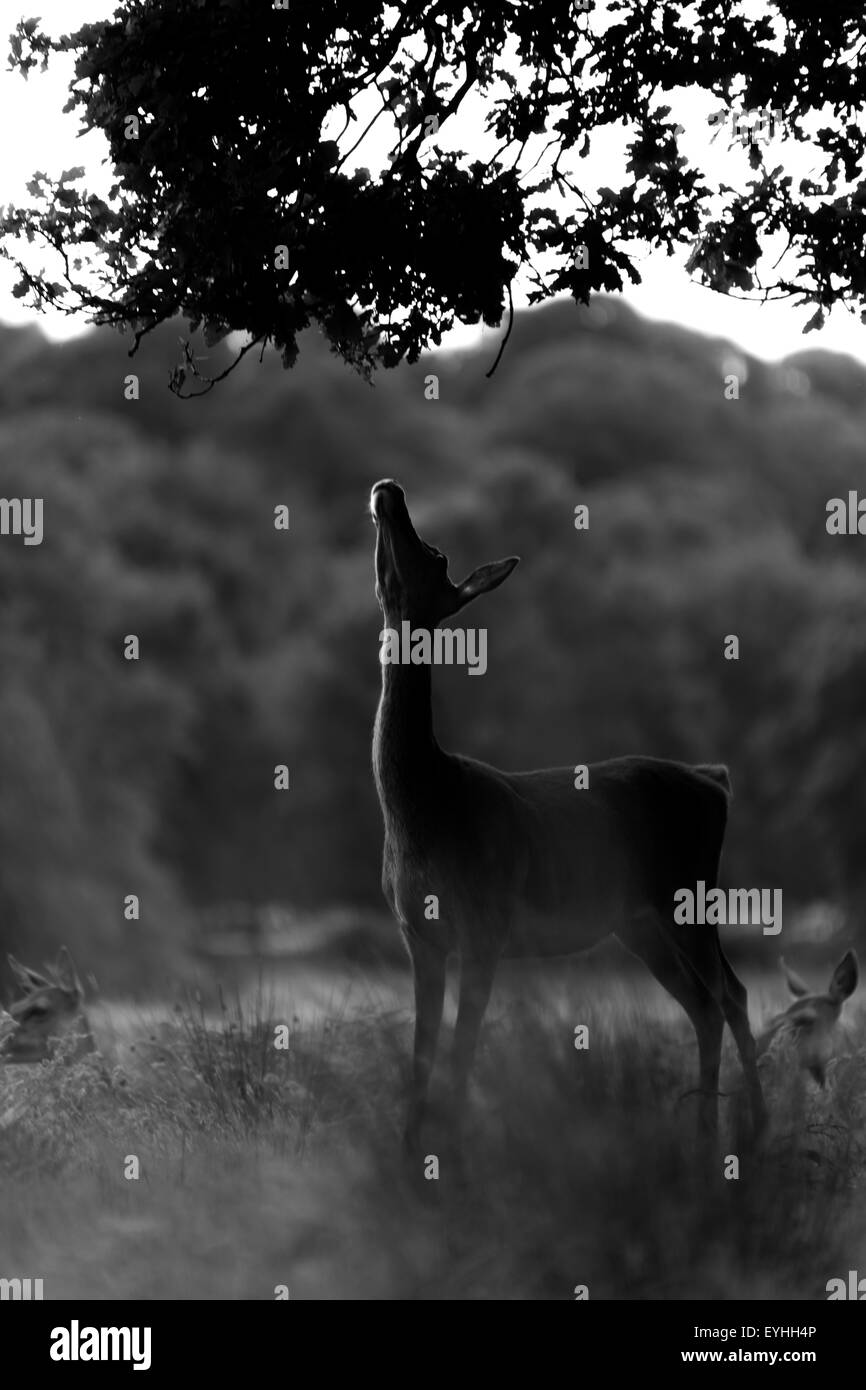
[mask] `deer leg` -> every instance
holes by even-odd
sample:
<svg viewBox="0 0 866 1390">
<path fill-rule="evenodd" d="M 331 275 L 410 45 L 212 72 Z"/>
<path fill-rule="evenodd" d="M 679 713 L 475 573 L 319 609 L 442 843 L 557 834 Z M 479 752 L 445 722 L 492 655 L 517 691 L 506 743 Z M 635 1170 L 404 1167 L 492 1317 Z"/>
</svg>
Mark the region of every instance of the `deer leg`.
<svg viewBox="0 0 866 1390">
<path fill-rule="evenodd" d="M 666 965 L 662 967 L 664 974 L 653 965 L 649 967 L 659 980 L 684 1009 L 692 1024 L 697 1038 L 699 1055 L 699 1132 L 706 1140 L 714 1140 L 718 1132 L 718 1097 L 722 1039 L 725 1020 L 722 1009 L 696 974 L 689 975 L 689 967 L 674 960 L 669 971 Z"/>
<path fill-rule="evenodd" d="M 413 940 L 410 946 L 414 980 L 415 1012 L 414 1050 L 408 1110 L 404 1138 L 404 1151 L 413 1155 L 419 1144 L 421 1127 L 426 1111 L 429 1086 L 435 1058 L 444 1004 L 446 969 L 446 955 L 442 950 Z"/>
<path fill-rule="evenodd" d="M 461 960 L 459 1003 L 451 1056 L 451 1089 L 455 1140 L 459 1143 L 466 1106 L 469 1077 L 474 1058 L 482 1020 L 490 997 L 496 965 L 495 957 L 472 957 L 464 955 Z"/>
<path fill-rule="evenodd" d="M 616 933 L 625 945 L 644 962 L 657 980 L 685 1011 L 695 1031 L 699 1053 L 699 1088 L 701 1095 L 699 1114 L 699 1131 L 707 1139 L 715 1138 L 718 1130 L 718 1091 L 724 1016 L 720 1005 L 686 957 L 678 950 L 655 915 L 646 913 Z"/>
<path fill-rule="evenodd" d="M 760 1134 L 766 1125 L 767 1115 L 757 1063 L 757 1046 L 751 1031 L 748 1017 L 746 989 L 733 970 L 720 948 L 725 981 L 725 988 L 722 1008 L 736 1044 L 743 1068 L 751 1106 L 753 1130 L 756 1136 Z"/>
<path fill-rule="evenodd" d="M 689 961 L 720 1007 L 733 1035 L 742 1064 L 752 1118 L 753 1133 L 757 1136 L 765 1125 L 766 1115 L 761 1084 L 757 1068 L 756 1047 L 748 1019 L 747 992 L 726 957 L 715 926 L 709 924 L 703 928 L 700 937 L 678 935 L 677 944 L 681 952 L 687 954 Z M 707 882 L 715 882 L 708 869 L 698 877 L 705 877 Z"/>
<path fill-rule="evenodd" d="M 721 1051 L 724 1023 L 724 1016 L 720 1007 L 708 992 L 701 986 L 698 998 L 694 1004 L 686 1009 L 697 1035 L 699 1054 L 699 1083 L 701 1092 L 700 1125 L 703 1135 L 714 1140 L 718 1132 L 718 1097 Z"/>
</svg>

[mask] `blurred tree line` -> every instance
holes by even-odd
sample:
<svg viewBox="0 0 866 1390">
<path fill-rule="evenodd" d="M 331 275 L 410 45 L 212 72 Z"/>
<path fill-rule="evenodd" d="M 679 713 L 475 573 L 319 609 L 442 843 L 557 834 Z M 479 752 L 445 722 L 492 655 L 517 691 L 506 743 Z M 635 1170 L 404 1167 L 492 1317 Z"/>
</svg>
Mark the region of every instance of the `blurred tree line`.
<svg viewBox="0 0 866 1390">
<path fill-rule="evenodd" d="M 380 676 L 367 491 L 379 476 L 404 483 L 421 532 L 450 555 L 452 578 L 504 553 L 524 557 L 510 585 L 464 618 L 490 631 L 486 680 L 442 668 L 435 678 L 439 742 L 510 768 L 584 762 L 628 752 L 730 763 L 735 793 L 724 875 L 732 884 L 783 887 L 787 906 L 827 898 L 858 914 L 866 889 L 861 827 L 866 821 L 866 735 L 860 702 L 866 686 L 865 538 L 826 535 L 826 500 L 858 486 L 866 416 L 866 369 L 818 350 L 769 366 L 683 329 L 645 322 L 615 299 L 597 298 L 587 310 L 562 302 L 518 316 L 509 349 L 492 381 L 485 378 L 497 341 L 395 370 L 368 387 L 309 335 L 289 377 L 273 359 L 198 401 L 179 402 L 165 387 L 171 328 L 152 334 L 131 366 L 122 341 L 108 330 L 53 346 L 34 329 L 0 328 L 0 496 L 44 497 L 43 545 L 0 536 L 0 945 L 38 959 L 64 940 L 105 981 L 127 982 L 177 961 L 196 908 L 229 899 L 317 906 L 340 901 L 379 905 L 380 820 L 370 772 L 370 734 Z M 123 382 L 130 369 L 141 375 L 140 400 L 125 400 Z M 274 764 L 290 765 L 291 791 L 273 790 Z M 232 356 L 226 344 L 205 349 L 213 372 Z M 141 896 L 141 921 L 124 921 L 123 898 Z M 141 660 L 123 660 L 123 638 L 139 635 Z M 722 658 L 726 634 L 740 636 L 739 662 Z M 724 374 L 740 375 L 740 399 L 725 400 Z M 274 530 L 274 506 L 290 507 L 290 531 Z M 574 530 L 576 504 L 590 505 L 589 530 Z M 438 375 L 439 399 L 426 399 L 429 373 Z"/>
</svg>

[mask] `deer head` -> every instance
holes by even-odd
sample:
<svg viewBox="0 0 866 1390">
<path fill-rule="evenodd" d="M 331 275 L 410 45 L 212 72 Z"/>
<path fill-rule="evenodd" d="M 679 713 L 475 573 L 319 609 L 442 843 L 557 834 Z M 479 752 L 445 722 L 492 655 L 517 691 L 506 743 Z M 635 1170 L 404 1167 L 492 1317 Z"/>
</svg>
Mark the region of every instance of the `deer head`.
<svg viewBox="0 0 866 1390">
<path fill-rule="evenodd" d="M 458 611 L 478 596 L 495 588 L 505 580 L 519 562 L 518 557 L 511 557 L 480 566 L 457 586 L 448 577 L 448 559 L 442 552 L 422 541 L 415 530 L 409 514 L 403 489 L 394 480 L 382 480 L 372 487 L 369 510 L 378 530 L 375 554 L 376 596 L 388 624 L 395 627 L 406 619 L 419 628 L 429 628 Z"/>
<path fill-rule="evenodd" d="M 795 1002 L 772 1020 L 758 1041 L 758 1055 L 766 1052 L 774 1038 L 781 1036 L 790 1038 L 795 1046 L 801 1066 L 823 1087 L 826 1077 L 826 1066 L 833 1052 L 833 1035 L 840 1018 L 844 1002 L 856 989 L 859 976 L 858 960 L 854 950 L 849 950 L 837 964 L 832 974 L 826 993 L 812 993 L 806 983 L 780 959 L 780 965 Z"/>
<path fill-rule="evenodd" d="M 10 955 L 8 959 L 20 997 L 10 1005 L 9 1013 L 0 1015 L 0 1064 L 33 1063 L 52 1057 L 59 1041 L 72 1035 L 81 1040 L 75 1050 L 76 1057 L 94 1049 L 94 1043 L 83 1005 L 83 990 L 66 947 L 60 950 L 56 963 L 42 974 L 21 964 Z"/>
</svg>

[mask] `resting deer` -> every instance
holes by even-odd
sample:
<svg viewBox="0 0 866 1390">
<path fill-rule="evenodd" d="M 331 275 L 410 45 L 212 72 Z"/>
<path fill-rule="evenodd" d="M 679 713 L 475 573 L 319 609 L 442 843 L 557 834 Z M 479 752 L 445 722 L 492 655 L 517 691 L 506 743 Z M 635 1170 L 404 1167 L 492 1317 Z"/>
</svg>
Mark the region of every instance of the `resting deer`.
<svg viewBox="0 0 866 1390">
<path fill-rule="evenodd" d="M 477 1039 L 499 958 L 570 956 L 614 932 L 683 1007 L 698 1036 L 702 1132 L 716 1133 L 719 1066 L 724 1022 L 729 1022 L 743 1064 L 756 1131 L 764 1122 L 764 1107 L 744 988 L 724 955 L 715 926 L 681 926 L 673 922 L 674 891 L 702 880 L 715 886 L 731 790 L 726 768 L 632 756 L 589 765 L 589 788 L 577 791 L 572 767 L 511 774 L 440 748 L 433 733 L 430 666 L 382 662 L 382 688 L 373 739 L 374 774 L 384 819 L 383 892 L 401 928 L 412 961 L 415 997 L 414 1061 L 404 1144 L 411 1153 L 419 1141 L 443 1011 L 446 958 L 457 952 L 461 963 L 458 1013 L 451 1062 L 455 1128 L 459 1128 Z M 481 595 L 501 585 L 519 562 L 516 556 L 481 566 L 456 586 L 449 578 L 447 557 L 417 536 L 402 488 L 388 479 L 371 489 L 370 509 L 377 531 L 375 550 L 376 594 L 388 627 L 400 631 L 402 622 L 429 631 Z M 438 897 L 440 920 L 427 920 L 424 900 Z"/>
<path fill-rule="evenodd" d="M 780 966 L 795 1002 L 771 1021 L 758 1040 L 758 1054 L 763 1056 L 776 1038 L 788 1038 L 793 1041 L 801 1067 L 810 1073 L 819 1085 L 825 1085 L 826 1068 L 834 1049 L 834 1034 L 839 1022 L 844 1001 L 852 995 L 857 986 L 859 975 L 858 959 L 854 951 L 849 949 L 833 970 L 826 994 L 811 993 L 805 982 L 780 959 Z"/>
<path fill-rule="evenodd" d="M 64 946 L 59 953 L 56 963 L 42 974 L 22 965 L 10 955 L 8 961 L 21 997 L 11 1004 L 8 1014 L 0 1016 L 0 1064 L 33 1063 L 50 1058 L 56 1050 L 58 1043 L 71 1037 L 76 1040 L 71 1052 L 71 1060 L 96 1049 L 83 1004 L 83 990 L 68 951 Z"/>
</svg>

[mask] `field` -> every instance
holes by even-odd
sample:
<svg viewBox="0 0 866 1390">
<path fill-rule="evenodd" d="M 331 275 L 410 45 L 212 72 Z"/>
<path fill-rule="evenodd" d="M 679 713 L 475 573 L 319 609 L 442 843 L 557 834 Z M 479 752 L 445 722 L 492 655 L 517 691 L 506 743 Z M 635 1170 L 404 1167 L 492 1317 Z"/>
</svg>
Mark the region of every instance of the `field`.
<svg viewBox="0 0 866 1390">
<path fill-rule="evenodd" d="M 293 1299 L 571 1299 L 582 1284 L 592 1299 L 824 1299 L 827 1280 L 866 1267 L 866 1017 L 853 998 L 824 1092 L 802 1078 L 783 1051 L 769 1055 L 763 1074 L 773 1123 L 760 1151 L 751 1151 L 743 1132 L 737 1061 L 728 1038 L 722 1072 L 722 1133 L 718 1155 L 701 1154 L 695 1143 L 695 1048 L 689 1024 L 649 979 L 603 951 L 593 959 L 504 976 L 485 1027 L 473 1087 L 465 1175 L 458 1180 L 432 1126 L 424 1152 L 441 1156 L 438 1182 L 405 1168 L 400 1151 L 401 1090 L 412 1030 L 405 976 L 299 972 L 293 981 L 266 980 L 211 1008 L 189 998 L 171 1010 L 133 1011 L 105 1003 L 91 1013 L 104 1058 L 7 1069 L 0 1078 L 0 1246 L 4 1277 L 42 1277 L 46 1298 L 272 1299 L 282 1285 Z M 784 1002 L 777 982 L 749 980 L 753 1022 Z M 290 1024 L 289 1050 L 274 1049 L 274 1026 Z M 740 1178 L 724 1178 L 724 1155 L 739 1155 Z M 589 1025 L 589 1050 L 575 1050 L 574 1028 Z M 139 1179 L 128 1178 L 131 1156 L 139 1159 Z"/>
</svg>

